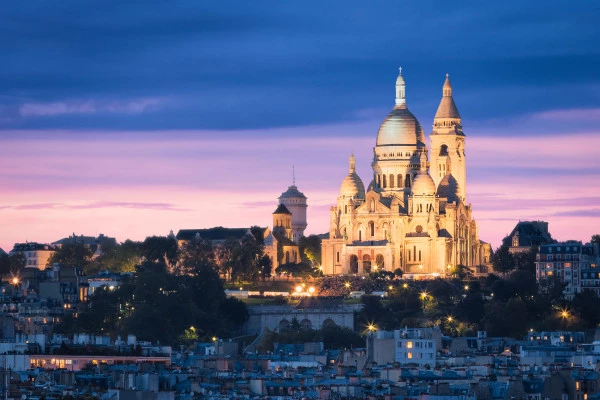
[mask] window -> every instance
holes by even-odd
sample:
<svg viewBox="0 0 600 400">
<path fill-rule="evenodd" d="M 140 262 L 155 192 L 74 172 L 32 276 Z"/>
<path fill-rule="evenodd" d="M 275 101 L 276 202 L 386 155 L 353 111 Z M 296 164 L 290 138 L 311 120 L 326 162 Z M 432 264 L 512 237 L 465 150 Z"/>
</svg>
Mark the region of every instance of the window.
<svg viewBox="0 0 600 400">
<path fill-rule="evenodd" d="M 375 222 L 371 221 L 369 223 L 370 236 L 373 237 L 375 232 L 374 231 L 374 223 Z"/>
<path fill-rule="evenodd" d="M 397 176 L 397 186 L 398 188 L 402 188 L 402 176 L 403 175 L 399 174 Z"/>
<path fill-rule="evenodd" d="M 409 341 L 410 342 L 406 342 L 406 348 L 413 348 L 413 343 Z"/>
<path fill-rule="evenodd" d="M 338 264 L 340 261 L 340 254 L 341 253 L 337 252 L 337 258 L 336 256 L 337 259 Z"/>
<path fill-rule="evenodd" d="M 408 359 L 412 359 L 413 357 L 413 353 L 411 352 L 407 352 L 407 357 Z"/>
<path fill-rule="evenodd" d="M 387 186 L 387 177 L 384 173 L 383 178 L 383 188 L 386 188 Z"/>
<path fill-rule="evenodd" d="M 418 252 L 418 260 L 421 261 L 422 260 L 421 251 L 420 249 Z"/>
<path fill-rule="evenodd" d="M 390 179 L 389 177 L 390 183 L 390 188 L 394 188 L 395 181 L 394 176 L 393 174 L 390 174 Z"/>
</svg>

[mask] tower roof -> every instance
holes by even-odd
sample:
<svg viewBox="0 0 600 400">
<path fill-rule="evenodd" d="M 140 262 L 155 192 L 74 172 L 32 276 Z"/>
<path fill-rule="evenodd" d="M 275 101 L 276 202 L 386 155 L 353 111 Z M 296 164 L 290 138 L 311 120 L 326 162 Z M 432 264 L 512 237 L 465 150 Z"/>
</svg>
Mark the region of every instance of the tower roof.
<svg viewBox="0 0 600 400">
<path fill-rule="evenodd" d="M 292 186 L 289 186 L 287 191 L 282 193 L 279 199 L 292 198 L 299 198 L 306 199 L 306 196 L 301 192 L 298 189 L 295 185 L 290 185 Z"/>
<path fill-rule="evenodd" d="M 274 215 L 277 214 L 285 214 L 290 215 L 292 214 L 284 204 L 280 203 L 277 208 L 273 213 Z"/>
<path fill-rule="evenodd" d="M 443 86 L 443 95 L 435 116 L 435 118 L 448 118 L 459 119 L 461 118 L 455 103 L 452 96 L 452 87 L 449 79 L 449 75 L 446 73 L 446 79 Z"/>
</svg>

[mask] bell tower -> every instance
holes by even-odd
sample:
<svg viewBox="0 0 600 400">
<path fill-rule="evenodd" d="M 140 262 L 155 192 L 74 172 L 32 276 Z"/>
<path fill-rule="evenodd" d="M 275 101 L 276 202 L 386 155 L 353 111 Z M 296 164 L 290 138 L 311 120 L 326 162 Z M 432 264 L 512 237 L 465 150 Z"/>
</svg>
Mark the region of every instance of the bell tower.
<svg viewBox="0 0 600 400">
<path fill-rule="evenodd" d="M 447 175 L 451 175 L 456 181 L 458 185 L 458 196 L 464 202 L 466 202 L 466 167 L 465 144 L 465 136 L 462 130 L 461 118 L 452 96 L 452 88 L 448 74 L 446 74 L 446 79 L 443 86 L 443 95 L 435 116 L 433 126 L 433 130 L 430 136 L 431 156 L 430 173 L 437 187 L 442 179 Z"/>
</svg>

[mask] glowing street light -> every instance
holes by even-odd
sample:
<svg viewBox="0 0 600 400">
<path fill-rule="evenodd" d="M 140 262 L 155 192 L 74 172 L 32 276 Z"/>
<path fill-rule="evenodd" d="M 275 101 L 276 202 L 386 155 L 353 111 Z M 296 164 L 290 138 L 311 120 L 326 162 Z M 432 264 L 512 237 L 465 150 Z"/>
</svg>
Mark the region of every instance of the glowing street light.
<svg viewBox="0 0 600 400">
<path fill-rule="evenodd" d="M 13 277 L 12 280 L 12 284 L 14 285 L 18 285 L 19 283 L 19 278 L 17 277 Z"/>
<path fill-rule="evenodd" d="M 370 323 L 367 327 L 367 329 L 369 332 L 373 332 L 377 330 L 377 328 L 374 324 Z"/>
<path fill-rule="evenodd" d="M 351 285 L 350 286 L 350 282 L 345 282 L 344 285 L 347 289 L 349 289 Z"/>
<path fill-rule="evenodd" d="M 315 292 L 315 288 L 311 286 L 312 287 L 309 287 L 308 291 L 311 295 Z"/>
<path fill-rule="evenodd" d="M 428 296 L 428 293 L 424 291 L 425 292 L 420 293 L 422 294 L 420 295 L 422 300 L 426 300 Z"/>
<path fill-rule="evenodd" d="M 297 285 L 299 286 L 296 286 L 295 291 L 298 293 L 302 292 L 303 288 L 301 285 Z"/>
<path fill-rule="evenodd" d="M 408 283 L 404 283 L 403 286 L 404 289 L 407 289 L 408 287 Z"/>
<path fill-rule="evenodd" d="M 468 284 L 464 286 L 464 290 L 467 291 L 469 290 L 469 285 Z"/>
<path fill-rule="evenodd" d="M 217 341 L 217 337 L 215 336 L 213 336 L 212 339 L 213 342 L 216 342 Z"/>
<path fill-rule="evenodd" d="M 390 291 L 393 290 L 393 286 L 391 285 L 389 285 L 388 288 Z"/>
<path fill-rule="evenodd" d="M 561 311 L 560 316 L 564 319 L 568 318 L 569 316 L 569 315 L 568 311 L 564 310 L 562 310 L 562 313 Z"/>
<path fill-rule="evenodd" d="M 448 316 L 447 319 L 448 322 L 451 323 L 452 323 L 454 319 L 453 318 L 452 316 Z"/>
</svg>

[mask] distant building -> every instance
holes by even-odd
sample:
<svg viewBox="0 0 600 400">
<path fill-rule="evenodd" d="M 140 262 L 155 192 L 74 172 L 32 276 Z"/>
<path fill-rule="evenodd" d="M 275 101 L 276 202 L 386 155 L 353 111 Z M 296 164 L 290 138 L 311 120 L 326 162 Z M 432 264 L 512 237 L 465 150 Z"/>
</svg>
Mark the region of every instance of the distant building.
<svg viewBox="0 0 600 400">
<path fill-rule="evenodd" d="M 118 288 L 122 279 L 122 275 L 120 274 L 107 271 L 104 271 L 97 274 L 87 277 L 87 281 L 89 286 L 89 295 L 92 295 L 97 288 L 105 287 L 110 290 L 114 290 Z"/>
<path fill-rule="evenodd" d="M 252 234 L 250 228 L 227 228 L 219 226 L 219 227 L 200 229 L 183 229 L 178 231 L 176 238 L 179 246 L 183 245 L 187 242 L 196 238 L 200 238 L 209 242 L 214 245 L 218 244 L 222 244 L 228 239 L 233 238 L 241 241 L 244 236 Z M 270 232 L 270 228 L 260 228 L 264 239 Z"/>
<path fill-rule="evenodd" d="M 367 339 L 367 349 L 369 358 L 379 364 L 383 364 L 396 362 L 402 365 L 409 365 L 414 364 L 420 366 L 428 365 L 433 368 L 436 363 L 436 359 L 437 351 L 441 349 L 441 341 L 442 335 L 438 327 L 433 328 L 408 328 L 392 331 L 377 331 L 369 335 Z"/>
<path fill-rule="evenodd" d="M 72 236 L 67 237 L 56 241 L 51 243 L 58 249 L 64 245 L 82 245 L 93 252 L 95 257 L 102 255 L 103 251 L 111 247 L 116 246 L 117 242 L 115 238 L 108 237 L 102 234 L 97 237 L 91 236 L 77 235 L 73 232 Z"/>
<path fill-rule="evenodd" d="M 39 270 L 45 270 L 49 259 L 55 251 L 56 247 L 50 244 L 42 244 L 34 242 L 29 242 L 27 243 L 20 243 L 15 244 L 9 255 L 13 255 L 20 254 L 24 256 L 25 260 L 25 268 L 35 268 Z"/>
<path fill-rule="evenodd" d="M 531 248 L 547 244 L 556 243 L 556 241 L 551 236 L 548 229 L 548 222 L 542 221 L 519 221 L 510 234 L 503 239 L 502 245 L 509 248 L 510 253 L 524 252 L 530 250 Z"/>
<path fill-rule="evenodd" d="M 568 241 L 557 243 L 547 244 L 540 246 L 535 262 L 536 270 L 536 279 L 539 281 L 547 278 L 558 277 L 560 281 L 567 284 L 564 292 L 567 298 L 572 299 L 575 294 L 580 292 L 585 289 L 589 289 L 600 295 L 600 268 L 597 268 L 598 264 L 598 244 L 583 244 L 579 241 Z"/>
<path fill-rule="evenodd" d="M 301 262 L 300 251 L 298 243 L 300 239 L 304 236 L 304 231 L 307 226 L 307 198 L 294 184 L 278 198 L 279 203 L 276 209 L 273 213 L 273 228 L 271 233 L 265 240 L 266 247 L 265 251 L 271 259 L 274 271 L 279 265 L 286 264 L 295 264 Z"/>
</svg>

